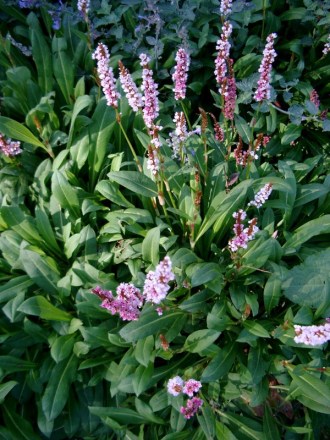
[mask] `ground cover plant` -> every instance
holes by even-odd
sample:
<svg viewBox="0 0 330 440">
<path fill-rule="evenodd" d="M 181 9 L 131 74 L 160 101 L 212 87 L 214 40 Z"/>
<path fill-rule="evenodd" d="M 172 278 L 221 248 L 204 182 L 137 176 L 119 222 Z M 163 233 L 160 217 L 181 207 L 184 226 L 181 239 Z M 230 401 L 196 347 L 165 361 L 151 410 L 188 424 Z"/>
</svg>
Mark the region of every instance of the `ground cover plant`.
<svg viewBox="0 0 330 440">
<path fill-rule="evenodd" d="M 329 357 L 327 346 L 330 336 L 330 187 L 329 166 L 330 2 L 305 0 L 275 1 L 138 0 L 58 2 L 0 0 L 0 275 L 1 331 L 0 366 L 1 438 L 6 440 L 37 439 L 224 439 L 229 440 L 328 439 L 330 406 Z"/>
</svg>

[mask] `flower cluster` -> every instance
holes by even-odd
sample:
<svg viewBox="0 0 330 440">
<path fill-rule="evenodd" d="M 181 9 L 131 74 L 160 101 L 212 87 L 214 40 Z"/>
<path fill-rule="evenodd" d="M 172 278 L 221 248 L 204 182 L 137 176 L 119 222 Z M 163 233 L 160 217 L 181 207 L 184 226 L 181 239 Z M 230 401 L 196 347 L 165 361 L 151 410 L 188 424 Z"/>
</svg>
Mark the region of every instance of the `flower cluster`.
<svg viewBox="0 0 330 440">
<path fill-rule="evenodd" d="M 295 335 L 294 340 L 296 343 L 300 343 L 311 346 L 315 346 L 323 344 L 330 340 L 330 323 L 328 321 L 323 325 L 318 326 L 314 325 L 310 326 L 306 326 L 294 325 Z"/>
<path fill-rule="evenodd" d="M 32 54 L 32 48 L 24 45 L 19 42 L 17 42 L 9 33 L 6 35 L 6 39 L 10 41 L 10 43 L 18 49 L 19 49 L 22 54 L 26 56 L 31 56 Z"/>
<path fill-rule="evenodd" d="M 185 382 L 180 376 L 176 376 L 168 381 L 167 385 L 167 389 L 168 393 L 176 397 L 182 393 L 187 395 L 192 398 L 186 401 L 186 406 L 182 406 L 180 409 L 181 414 L 187 419 L 189 419 L 197 413 L 198 409 L 203 405 L 203 400 L 193 395 L 198 392 L 202 386 L 201 382 L 194 379 L 190 379 Z"/>
<path fill-rule="evenodd" d="M 91 291 L 102 299 L 101 307 L 105 308 L 110 311 L 113 315 L 118 313 L 121 319 L 129 321 L 137 320 L 140 314 L 140 309 L 143 304 L 143 298 L 139 290 L 133 284 L 127 283 L 120 283 L 116 290 L 117 296 L 115 297 L 113 296 L 111 291 L 103 290 L 98 286 Z"/>
<path fill-rule="evenodd" d="M 59 1 L 59 2 L 58 6 L 53 9 L 49 9 L 48 12 L 52 19 L 52 28 L 55 30 L 59 30 L 61 27 L 61 15 L 64 8 L 62 1 Z"/>
<path fill-rule="evenodd" d="M 118 62 L 120 71 L 119 76 L 122 87 L 126 95 L 128 102 L 132 109 L 136 112 L 143 107 L 143 102 L 141 93 L 138 91 L 137 87 L 130 74 L 128 70 L 121 61 Z"/>
<path fill-rule="evenodd" d="M 153 79 L 153 74 L 149 67 L 150 58 L 145 54 L 141 54 L 140 57 L 142 69 L 142 84 L 141 88 L 144 93 L 143 100 L 144 104 L 143 111 L 143 116 L 146 126 L 150 129 L 154 126 L 154 121 L 159 114 L 158 91 L 158 86 Z"/>
<path fill-rule="evenodd" d="M 330 33 L 327 40 L 327 41 L 324 46 L 322 53 L 325 55 L 327 55 L 330 51 Z"/>
<path fill-rule="evenodd" d="M 146 300 L 155 304 L 159 304 L 166 296 L 170 288 L 168 283 L 175 279 L 174 275 L 172 271 L 172 264 L 170 259 L 167 255 L 156 267 L 155 271 L 151 271 L 147 274 L 146 279 L 144 285 L 143 293 Z"/>
<path fill-rule="evenodd" d="M 0 133 L 0 150 L 4 155 L 8 157 L 15 156 L 21 153 L 22 153 L 22 149 L 20 147 L 20 142 L 18 141 L 12 141 L 10 138 L 6 139 L 4 135 Z"/>
<path fill-rule="evenodd" d="M 40 3 L 36 0 L 20 0 L 18 3 L 20 8 L 32 8 L 38 6 L 38 3 Z"/>
<path fill-rule="evenodd" d="M 258 86 L 254 96 L 254 98 L 257 102 L 262 101 L 270 98 L 270 83 L 271 77 L 272 65 L 277 55 L 274 49 L 274 41 L 277 36 L 277 33 L 272 33 L 266 39 L 267 43 L 263 52 L 263 58 L 260 67 L 258 71 L 260 73 L 260 77 L 258 81 Z"/>
<path fill-rule="evenodd" d="M 310 101 L 314 104 L 317 109 L 319 109 L 320 105 L 319 95 L 318 95 L 317 91 L 313 89 L 310 94 Z"/>
<path fill-rule="evenodd" d="M 102 43 L 99 43 L 97 48 L 93 54 L 92 58 L 97 60 L 97 70 L 99 78 L 101 82 L 102 89 L 107 101 L 108 105 L 116 109 L 118 108 L 118 99 L 120 98 L 120 94 L 116 90 L 116 81 L 113 74 L 113 69 L 109 66 L 110 56 L 108 48 Z"/>
<path fill-rule="evenodd" d="M 232 9 L 232 0 L 221 0 L 220 9 L 220 14 L 223 16 L 227 16 L 231 13 Z"/>
<path fill-rule="evenodd" d="M 270 183 L 268 183 L 256 194 L 254 200 L 248 203 L 248 206 L 254 206 L 258 208 L 260 208 L 268 199 L 272 191 L 272 184 Z"/>
<path fill-rule="evenodd" d="M 219 84 L 219 93 L 223 96 L 224 104 L 223 110 L 225 118 L 231 120 L 234 118 L 234 114 L 236 99 L 236 83 L 233 72 L 233 60 L 229 57 L 231 45 L 230 45 L 229 41 L 232 31 L 232 25 L 227 21 L 225 21 L 222 27 L 222 33 L 217 43 L 216 48 L 218 51 L 215 63 L 215 69 L 214 73 L 218 84 Z"/>
<path fill-rule="evenodd" d="M 172 77 L 174 84 L 174 94 L 176 100 L 183 99 L 185 98 L 186 94 L 187 73 L 189 69 L 190 62 L 190 58 L 188 53 L 185 49 L 181 48 L 177 52 L 175 60 L 176 60 L 177 64 L 176 64 L 174 73 Z"/>
<path fill-rule="evenodd" d="M 112 291 L 104 290 L 98 286 L 91 290 L 95 294 L 102 300 L 101 307 L 102 307 L 110 311 L 113 315 L 118 313 L 122 320 L 130 321 L 139 319 L 140 311 L 145 301 L 155 304 L 159 304 L 166 296 L 170 288 L 168 283 L 175 279 L 172 269 L 172 264 L 170 259 L 167 255 L 156 267 L 155 271 L 150 271 L 146 277 L 143 294 L 141 294 L 140 290 L 130 283 L 123 283 L 119 284 L 116 290 L 116 296 L 113 296 Z"/>
<path fill-rule="evenodd" d="M 80 13 L 85 17 L 87 17 L 90 7 L 90 0 L 78 0 L 77 4 L 77 8 Z"/>
<path fill-rule="evenodd" d="M 260 230 L 256 225 L 257 221 L 256 217 L 248 221 L 249 226 L 245 228 L 243 223 L 246 218 L 247 214 L 244 210 L 240 209 L 239 211 L 234 213 L 233 216 L 236 221 L 233 228 L 235 235 L 228 243 L 229 248 L 232 252 L 236 252 L 240 248 L 246 249 L 247 245 L 250 240 L 254 239 L 255 234 Z"/>
</svg>

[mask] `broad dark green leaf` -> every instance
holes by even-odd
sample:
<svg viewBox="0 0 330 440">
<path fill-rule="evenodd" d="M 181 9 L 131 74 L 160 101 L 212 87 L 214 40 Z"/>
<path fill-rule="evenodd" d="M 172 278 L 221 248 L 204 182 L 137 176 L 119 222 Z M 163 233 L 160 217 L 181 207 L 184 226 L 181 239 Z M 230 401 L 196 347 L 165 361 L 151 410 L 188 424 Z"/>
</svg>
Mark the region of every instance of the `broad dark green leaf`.
<svg viewBox="0 0 330 440">
<path fill-rule="evenodd" d="M 70 314 L 54 306 L 45 298 L 41 296 L 37 296 L 30 298 L 25 301 L 19 306 L 18 310 L 23 313 L 31 315 L 38 316 L 43 319 L 47 320 L 62 321 L 67 322 L 71 321 L 72 317 Z"/>
<path fill-rule="evenodd" d="M 61 171 L 55 170 L 52 176 L 52 193 L 55 197 L 62 209 L 67 209 L 72 214 L 74 218 L 78 218 L 80 210 L 79 206 L 79 202 L 76 190 L 69 184 L 67 179 Z"/>
<path fill-rule="evenodd" d="M 40 436 L 35 433 L 33 428 L 29 421 L 19 415 L 17 411 L 13 405 L 8 406 L 7 404 L 2 404 L 2 412 L 6 426 L 9 430 L 14 440 L 40 440 Z"/>
<path fill-rule="evenodd" d="M 22 275 L 11 279 L 6 283 L 0 287 L 0 303 L 6 302 L 14 298 L 18 294 L 22 292 L 26 292 L 27 289 L 34 284 L 33 280 L 26 275 Z"/>
<path fill-rule="evenodd" d="M 202 382 L 212 382 L 221 378 L 227 374 L 232 366 L 234 362 L 236 356 L 237 350 L 237 345 L 234 343 L 232 343 L 227 345 L 214 357 L 206 368 L 203 372 L 202 377 Z"/>
<path fill-rule="evenodd" d="M 23 125 L 18 122 L 14 120 L 4 116 L 0 116 L 0 131 L 8 137 L 13 138 L 11 139 L 16 140 L 28 143 L 42 148 L 47 151 L 48 151 L 45 145 L 37 138 L 33 134 L 30 130 Z"/>
<path fill-rule="evenodd" d="M 10 392 L 18 383 L 19 382 L 15 381 L 11 380 L 12 381 L 5 382 L 1 384 L 0 385 L 0 403 L 4 403 L 3 402 L 5 398 Z"/>
<path fill-rule="evenodd" d="M 53 62 L 53 69 L 55 78 L 68 105 L 72 104 L 74 91 L 73 89 L 74 79 L 74 70 L 72 61 L 69 56 L 67 52 L 67 44 L 65 38 L 60 38 L 54 37 L 52 42 Z"/>
<path fill-rule="evenodd" d="M 127 342 L 134 342 L 144 338 L 148 336 L 157 334 L 159 332 L 163 332 L 167 330 L 177 318 L 185 316 L 181 311 L 169 313 L 165 313 L 161 316 L 158 316 L 157 312 L 153 310 L 148 311 L 143 313 L 137 321 L 133 321 L 128 324 L 121 329 L 119 333 Z"/>
<path fill-rule="evenodd" d="M 42 408 L 47 419 L 49 420 L 53 420 L 61 413 L 67 402 L 70 391 L 70 385 L 75 379 L 78 361 L 74 355 L 71 355 L 71 357 L 62 361 L 55 365 L 42 397 Z"/>
<path fill-rule="evenodd" d="M 207 329 L 198 330 L 191 333 L 187 338 L 184 344 L 183 349 L 189 352 L 198 353 L 209 347 L 219 337 L 220 333 L 216 331 Z"/>
<path fill-rule="evenodd" d="M 266 438 L 270 440 L 279 440 L 281 439 L 275 417 L 273 415 L 267 403 L 264 407 L 263 427 L 263 431 Z"/>
<path fill-rule="evenodd" d="M 149 230 L 148 231 L 142 243 L 142 256 L 144 261 L 151 263 L 155 266 L 157 265 L 159 261 L 160 227 L 156 227 Z"/>
<path fill-rule="evenodd" d="M 152 375 L 154 370 L 154 366 L 152 362 L 150 362 L 150 363 L 146 368 L 142 365 L 139 366 L 135 371 L 132 378 L 132 382 L 134 391 L 136 395 L 137 396 L 138 396 L 144 391 L 147 389 L 151 381 Z"/>
<path fill-rule="evenodd" d="M 142 424 L 147 423 L 146 418 L 142 416 L 135 411 L 128 408 L 104 407 L 100 407 L 90 406 L 89 409 L 92 414 L 104 419 L 108 417 L 114 420 L 123 425 L 138 424 Z"/>
<path fill-rule="evenodd" d="M 133 171 L 120 171 L 116 172 L 110 172 L 108 175 L 109 179 L 119 184 L 140 196 L 151 197 L 156 197 L 158 194 L 156 183 L 149 178 L 145 175 L 139 172 Z"/>
</svg>

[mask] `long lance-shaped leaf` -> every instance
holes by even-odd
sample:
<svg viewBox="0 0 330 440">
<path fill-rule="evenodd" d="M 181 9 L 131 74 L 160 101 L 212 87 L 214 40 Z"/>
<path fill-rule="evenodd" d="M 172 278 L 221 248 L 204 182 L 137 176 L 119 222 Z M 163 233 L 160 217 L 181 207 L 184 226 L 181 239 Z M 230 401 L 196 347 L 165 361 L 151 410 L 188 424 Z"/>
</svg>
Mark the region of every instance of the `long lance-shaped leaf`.
<svg viewBox="0 0 330 440">
<path fill-rule="evenodd" d="M 0 115 L 0 132 L 13 139 L 19 141 L 28 143 L 42 148 L 48 152 L 46 146 L 39 140 L 33 134 L 30 130 L 20 123 L 16 121 L 6 117 Z"/>
</svg>

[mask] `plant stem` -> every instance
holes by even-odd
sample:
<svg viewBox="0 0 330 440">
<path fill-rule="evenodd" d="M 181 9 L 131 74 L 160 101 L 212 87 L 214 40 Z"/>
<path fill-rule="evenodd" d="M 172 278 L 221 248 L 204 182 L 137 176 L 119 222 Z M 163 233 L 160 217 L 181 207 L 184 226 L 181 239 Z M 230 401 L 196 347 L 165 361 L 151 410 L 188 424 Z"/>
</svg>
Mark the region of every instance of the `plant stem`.
<svg viewBox="0 0 330 440">
<path fill-rule="evenodd" d="M 143 172 L 143 170 L 140 162 L 136 154 L 133 146 L 129 139 L 125 130 L 123 126 L 122 125 L 120 118 L 120 115 L 117 109 L 116 110 L 116 119 L 126 140 L 129 147 L 132 153 L 133 157 L 140 172 Z"/>
</svg>

